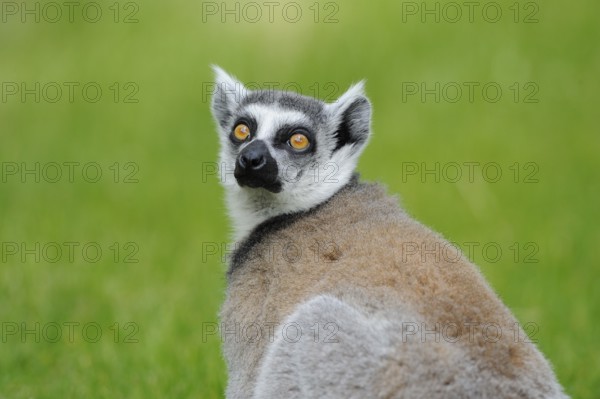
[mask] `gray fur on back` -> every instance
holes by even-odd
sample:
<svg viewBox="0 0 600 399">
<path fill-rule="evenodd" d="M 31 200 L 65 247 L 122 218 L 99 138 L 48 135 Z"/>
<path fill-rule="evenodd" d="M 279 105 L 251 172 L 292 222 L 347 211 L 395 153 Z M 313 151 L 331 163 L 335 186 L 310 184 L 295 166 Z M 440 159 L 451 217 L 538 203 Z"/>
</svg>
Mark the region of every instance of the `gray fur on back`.
<svg viewBox="0 0 600 399">
<path fill-rule="evenodd" d="M 321 295 L 304 302 L 283 324 L 299 323 L 303 331 L 311 331 L 315 323 L 333 323 L 339 327 L 333 343 L 315 339 L 314 334 L 304 334 L 298 343 L 283 339 L 281 334 L 277 334 L 278 339 L 269 348 L 261 365 L 253 399 L 300 398 L 362 399 L 367 398 L 487 398 L 491 399 L 504 398 L 556 399 L 568 397 L 561 393 L 561 388 L 541 374 L 521 374 L 511 380 L 501 377 L 485 368 L 480 368 L 477 359 L 472 358 L 459 347 L 443 340 L 422 342 L 419 336 L 408 336 L 406 340 L 401 340 L 402 320 L 415 321 L 415 315 L 391 314 L 368 317 L 352 306 L 332 296 Z M 391 383 L 383 380 L 387 378 L 394 379 Z"/>
<path fill-rule="evenodd" d="M 547 361 L 532 343 L 512 340 L 512 329 L 516 320 L 494 294 L 473 265 L 461 258 L 454 263 L 423 263 L 420 257 L 402 259 L 399 251 L 383 252 L 386 245 L 395 245 L 397 249 L 405 242 L 445 243 L 444 239 L 408 217 L 378 185 L 359 183 L 355 180 L 328 202 L 313 211 L 259 234 L 252 256 L 242 260 L 229 276 L 228 297 L 222 311 L 223 322 L 243 324 L 272 322 L 278 326 L 273 343 L 266 340 L 250 343 L 226 339 L 224 347 L 230 373 L 227 398 L 540 398 L 566 398 Z M 457 341 L 418 334 L 403 334 L 409 324 L 427 323 L 430 329 L 436 322 L 490 322 L 502 327 L 504 336 L 497 342 L 486 341 L 478 331 L 471 337 L 457 334 Z M 339 253 L 322 255 L 336 259 L 330 264 L 317 259 L 309 251 L 292 264 L 276 250 L 273 258 L 266 259 L 264 248 L 278 248 L 291 240 L 302 248 L 308 248 L 313 240 L 326 243 L 326 237 L 334 237 L 339 244 Z M 298 325 L 303 333 L 299 340 L 285 339 L 280 326 Z M 336 326 L 334 342 L 326 339 L 328 333 L 321 328 L 328 323 Z M 321 327 L 317 340 L 314 334 L 315 324 Z"/>
</svg>

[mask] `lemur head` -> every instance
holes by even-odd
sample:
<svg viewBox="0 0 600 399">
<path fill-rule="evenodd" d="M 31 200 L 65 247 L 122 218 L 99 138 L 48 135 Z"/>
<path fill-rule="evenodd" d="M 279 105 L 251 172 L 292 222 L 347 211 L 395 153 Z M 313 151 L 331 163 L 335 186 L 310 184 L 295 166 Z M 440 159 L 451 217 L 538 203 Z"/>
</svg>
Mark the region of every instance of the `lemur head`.
<svg viewBox="0 0 600 399">
<path fill-rule="evenodd" d="M 212 102 L 212 113 L 217 123 L 221 146 L 220 157 L 221 182 L 225 186 L 229 210 L 234 226 L 236 241 L 244 238 L 256 225 L 273 216 L 307 210 L 329 199 L 351 179 L 359 157 L 370 136 L 371 106 L 363 91 L 363 81 L 353 86 L 333 103 L 326 103 L 317 99 L 290 92 L 269 90 L 249 90 L 241 83 L 218 67 L 213 67 L 216 75 L 216 86 Z"/>
</svg>

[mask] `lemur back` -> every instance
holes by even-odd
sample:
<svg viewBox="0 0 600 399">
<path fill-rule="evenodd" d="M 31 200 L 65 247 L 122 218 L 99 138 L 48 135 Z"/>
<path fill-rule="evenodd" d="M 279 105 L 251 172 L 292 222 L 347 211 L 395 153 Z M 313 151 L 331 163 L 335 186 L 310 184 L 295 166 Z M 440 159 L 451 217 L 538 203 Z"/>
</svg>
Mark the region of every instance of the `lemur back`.
<svg viewBox="0 0 600 399">
<path fill-rule="evenodd" d="M 289 222 L 270 220 L 260 226 L 262 238 L 250 246 L 239 246 L 246 252 L 234 254 L 226 300 L 221 313 L 225 329 L 234 330 L 233 322 L 245 327 L 254 323 L 266 332 L 268 326 L 279 326 L 271 336 L 249 343 L 247 334 L 238 342 L 225 339 L 225 357 L 234 361 L 229 368 L 241 373 L 233 376 L 230 397 L 252 397 L 248 393 L 256 390 L 255 398 L 288 398 L 331 397 L 344 398 L 389 397 L 558 398 L 563 397 L 548 363 L 518 326 L 517 321 L 488 286 L 476 268 L 456 251 L 450 257 L 429 251 L 429 261 L 423 262 L 424 253 L 421 248 L 454 248 L 440 236 L 412 219 L 398 207 L 396 199 L 386 195 L 381 186 L 361 183 L 354 180 L 326 203 L 313 210 L 293 217 Z M 303 335 L 297 340 L 298 324 Z"/>
<path fill-rule="evenodd" d="M 221 161 L 224 169 L 235 170 L 234 178 L 224 182 L 229 209 L 234 222 L 235 251 L 230 258 L 226 298 L 221 311 L 223 348 L 229 374 L 226 396 L 232 398 L 566 398 L 551 368 L 479 272 L 462 253 L 436 233 L 409 217 L 398 205 L 397 198 L 387 195 L 382 185 L 361 183 L 353 168 L 370 135 L 370 105 L 359 85 L 353 87 L 332 105 L 289 93 L 247 92 L 241 84 L 217 68 L 217 89 L 212 107 L 221 135 Z M 334 180 L 324 171 L 330 161 L 337 168 Z"/>
</svg>

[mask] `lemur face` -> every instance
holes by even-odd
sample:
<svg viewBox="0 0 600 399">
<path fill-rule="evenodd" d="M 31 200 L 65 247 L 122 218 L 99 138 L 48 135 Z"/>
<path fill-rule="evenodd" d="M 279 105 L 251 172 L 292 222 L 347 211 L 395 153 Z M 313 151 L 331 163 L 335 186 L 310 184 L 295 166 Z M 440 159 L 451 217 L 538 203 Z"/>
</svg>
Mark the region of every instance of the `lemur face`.
<svg viewBox="0 0 600 399">
<path fill-rule="evenodd" d="M 352 174 L 359 154 L 368 140 L 370 128 L 370 105 L 363 93 L 362 82 L 354 86 L 334 103 L 328 104 L 319 100 L 290 92 L 276 91 L 249 91 L 239 82 L 215 66 L 216 78 L 216 89 L 212 104 L 212 110 L 220 131 L 221 153 L 222 182 L 227 188 L 236 185 L 240 189 L 265 195 L 297 194 L 304 197 L 314 191 L 327 191 L 327 185 L 333 187 L 346 182 Z"/>
<path fill-rule="evenodd" d="M 353 86 L 334 103 L 326 103 L 316 99 L 289 92 L 275 91 L 249 91 L 239 82 L 219 68 L 214 67 L 216 74 L 216 88 L 212 103 L 212 111 L 217 124 L 221 144 L 220 159 L 221 182 L 226 189 L 228 207 L 234 226 L 234 239 L 239 240 L 246 236 L 259 223 L 277 215 L 293 213 L 310 209 L 330 198 L 351 179 L 358 159 L 369 138 L 371 107 L 363 92 L 363 82 Z"/>
<path fill-rule="evenodd" d="M 301 183 L 302 178 L 310 178 L 314 181 L 318 179 L 318 165 L 328 161 L 334 138 L 327 134 L 327 123 L 324 104 L 314 99 L 291 93 L 266 91 L 248 93 L 238 105 L 223 128 L 225 133 L 229 132 L 227 141 L 223 144 L 228 147 L 228 156 L 224 159 L 235 160 L 234 176 L 239 186 L 254 189 L 262 188 L 273 193 L 279 193 Z"/>
</svg>

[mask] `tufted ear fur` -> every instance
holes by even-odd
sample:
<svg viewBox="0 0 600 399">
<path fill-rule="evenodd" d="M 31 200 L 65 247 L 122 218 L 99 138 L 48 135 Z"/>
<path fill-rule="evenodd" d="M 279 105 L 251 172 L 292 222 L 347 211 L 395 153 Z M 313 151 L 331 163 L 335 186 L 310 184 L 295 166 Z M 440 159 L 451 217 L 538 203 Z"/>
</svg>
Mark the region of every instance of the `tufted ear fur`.
<svg viewBox="0 0 600 399">
<path fill-rule="evenodd" d="M 215 91 L 212 100 L 212 110 L 213 116 L 221 128 L 226 128 L 227 125 L 235 109 L 242 100 L 248 93 L 248 91 L 243 84 L 216 65 L 213 65 L 212 68 L 215 74 Z"/>
<path fill-rule="evenodd" d="M 335 103 L 328 104 L 329 116 L 335 127 L 335 134 L 336 144 L 334 152 L 347 145 L 353 145 L 357 150 L 366 144 L 370 135 L 371 125 L 371 105 L 364 92 L 364 80 L 350 87 Z"/>
</svg>

